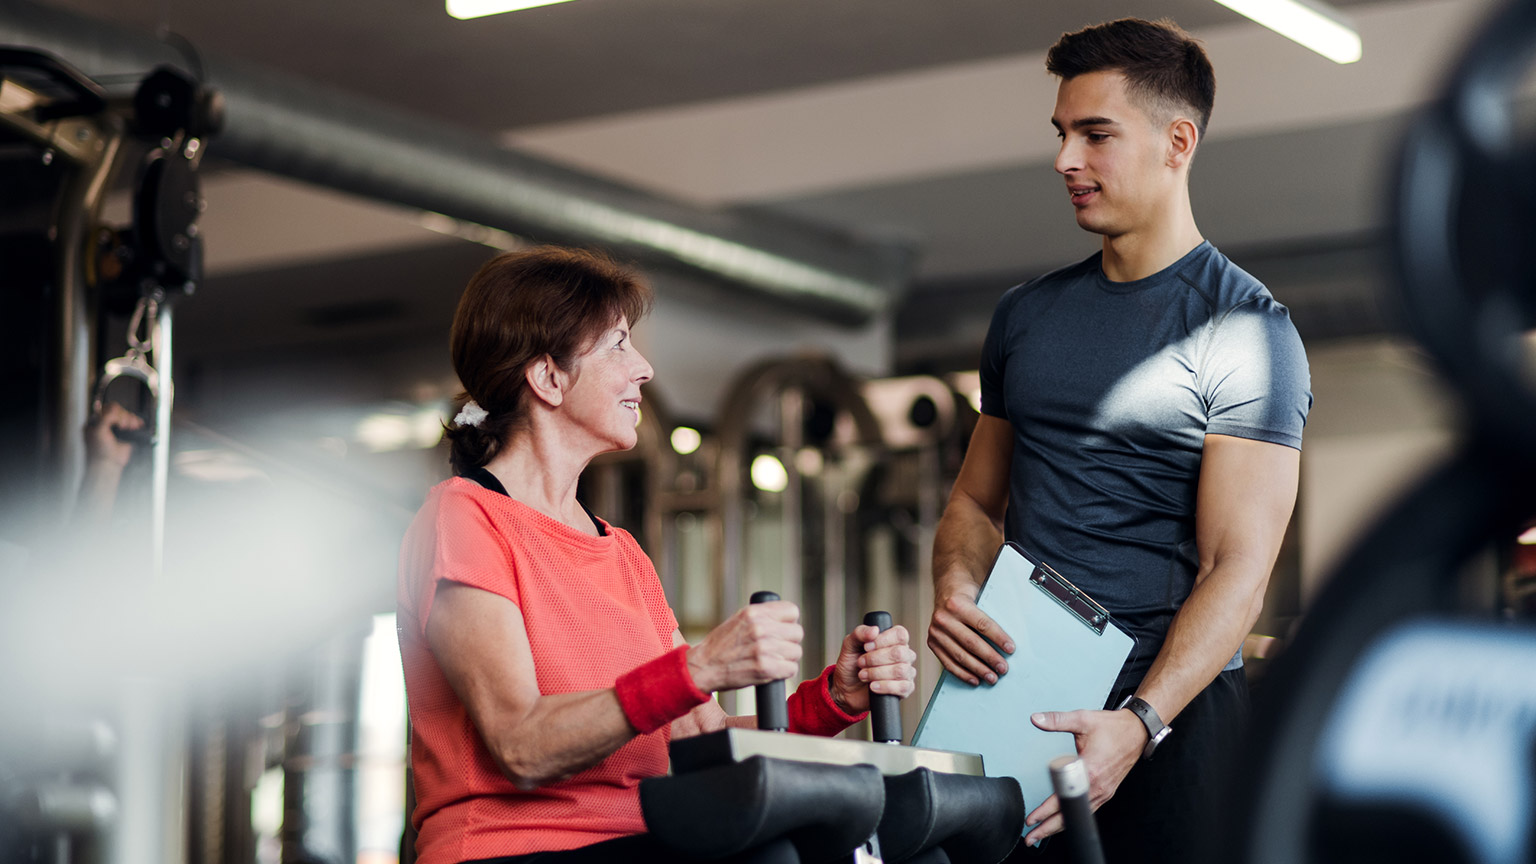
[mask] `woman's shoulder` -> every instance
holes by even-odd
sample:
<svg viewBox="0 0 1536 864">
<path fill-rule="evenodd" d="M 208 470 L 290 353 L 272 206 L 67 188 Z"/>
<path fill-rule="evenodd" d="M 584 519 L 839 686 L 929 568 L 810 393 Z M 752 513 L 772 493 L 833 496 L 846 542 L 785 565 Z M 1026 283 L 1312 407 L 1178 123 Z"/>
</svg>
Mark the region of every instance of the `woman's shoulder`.
<svg viewBox="0 0 1536 864">
<path fill-rule="evenodd" d="M 416 521 L 427 521 L 434 524 L 440 531 L 474 526 L 495 528 L 505 532 L 516 520 L 516 512 L 510 507 L 511 501 L 506 496 L 484 488 L 470 480 L 455 476 L 436 484 L 429 490 Z"/>
</svg>

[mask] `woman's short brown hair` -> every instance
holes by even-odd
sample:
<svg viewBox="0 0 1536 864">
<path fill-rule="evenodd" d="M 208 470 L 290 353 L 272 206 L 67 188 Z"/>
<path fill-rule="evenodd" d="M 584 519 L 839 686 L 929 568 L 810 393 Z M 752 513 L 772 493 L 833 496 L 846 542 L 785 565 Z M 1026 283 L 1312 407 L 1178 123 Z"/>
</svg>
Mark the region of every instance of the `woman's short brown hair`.
<svg viewBox="0 0 1536 864">
<path fill-rule="evenodd" d="M 594 251 L 547 246 L 500 254 L 490 260 L 470 279 L 458 306 L 449 338 L 453 367 L 464 390 L 454 402 L 454 416 L 471 398 L 489 415 L 477 426 L 448 423 L 446 433 L 451 445 L 450 462 L 456 475 L 488 463 L 526 417 L 526 365 L 548 354 L 563 369 L 621 318 L 633 325 L 649 311 L 654 296 L 638 272 Z"/>
</svg>

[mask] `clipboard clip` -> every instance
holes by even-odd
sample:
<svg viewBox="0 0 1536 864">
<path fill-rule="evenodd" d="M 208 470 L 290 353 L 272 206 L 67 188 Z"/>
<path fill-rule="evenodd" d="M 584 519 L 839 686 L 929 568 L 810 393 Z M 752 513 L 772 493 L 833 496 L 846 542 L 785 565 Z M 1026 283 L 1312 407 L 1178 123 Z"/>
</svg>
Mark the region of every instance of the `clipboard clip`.
<svg viewBox="0 0 1536 864">
<path fill-rule="evenodd" d="M 1028 579 L 1098 635 L 1102 636 L 1109 620 L 1109 612 L 1046 564 L 1038 563 Z"/>
</svg>

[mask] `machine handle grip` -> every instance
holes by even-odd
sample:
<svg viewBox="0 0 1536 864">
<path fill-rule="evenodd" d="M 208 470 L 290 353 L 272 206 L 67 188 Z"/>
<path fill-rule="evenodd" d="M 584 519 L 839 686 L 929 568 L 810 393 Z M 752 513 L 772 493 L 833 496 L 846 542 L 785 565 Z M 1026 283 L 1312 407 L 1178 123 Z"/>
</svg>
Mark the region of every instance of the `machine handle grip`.
<svg viewBox="0 0 1536 864">
<path fill-rule="evenodd" d="M 900 744 L 903 738 L 902 722 L 900 718 L 898 697 L 888 694 L 878 694 L 870 692 L 871 730 L 872 740 L 878 742 Z M 873 625 L 883 632 L 892 626 L 893 620 L 889 612 L 881 611 L 874 611 L 866 614 L 863 620 L 864 625 Z"/>
<path fill-rule="evenodd" d="M 1052 760 L 1049 767 L 1053 786 L 1058 797 L 1064 824 L 1064 832 L 1071 864 L 1105 864 L 1104 854 L 1089 800 L 1089 783 L 1085 766 L 1076 755 L 1063 755 Z"/>
<path fill-rule="evenodd" d="M 788 731 L 787 703 L 784 680 L 779 680 L 755 686 L 755 696 L 758 728 L 762 730 Z M 754 604 L 781 600 L 779 595 L 770 591 L 758 591 L 751 595 L 750 602 Z"/>
</svg>

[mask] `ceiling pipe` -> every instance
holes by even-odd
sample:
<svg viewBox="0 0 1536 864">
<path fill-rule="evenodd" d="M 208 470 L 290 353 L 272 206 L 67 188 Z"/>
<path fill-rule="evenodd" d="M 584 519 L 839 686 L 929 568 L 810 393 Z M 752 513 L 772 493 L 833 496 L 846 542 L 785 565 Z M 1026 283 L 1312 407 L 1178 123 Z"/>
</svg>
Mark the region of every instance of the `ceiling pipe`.
<svg viewBox="0 0 1536 864">
<path fill-rule="evenodd" d="M 93 77 L 133 75 L 163 64 L 181 68 L 224 93 L 227 117 L 210 153 L 224 160 L 346 192 L 506 230 L 538 241 L 600 246 L 646 264 L 677 268 L 727 289 L 742 289 L 790 308 L 845 325 L 863 324 L 890 307 L 911 271 L 909 250 L 751 214 L 694 207 L 500 148 L 488 136 L 308 81 L 213 56 L 199 56 L 151 36 L 24 0 L 0 2 L 0 42 L 52 52 Z"/>
</svg>

